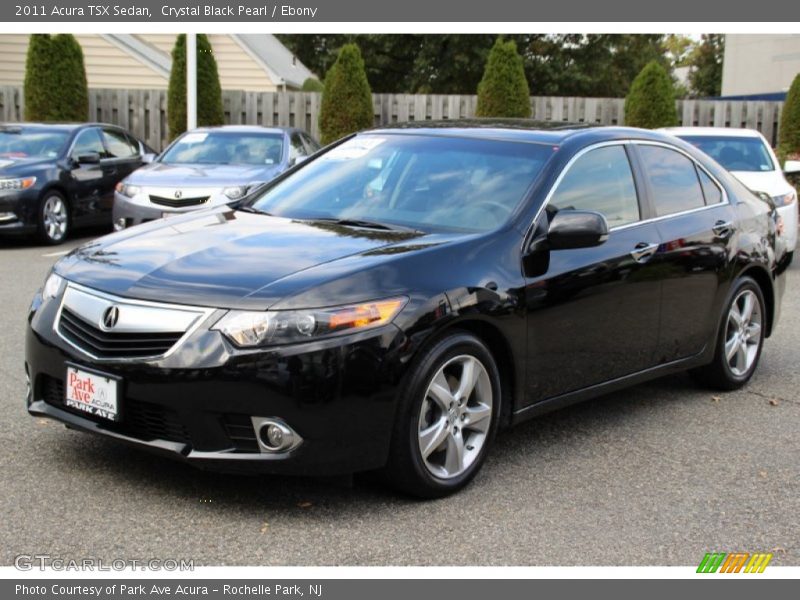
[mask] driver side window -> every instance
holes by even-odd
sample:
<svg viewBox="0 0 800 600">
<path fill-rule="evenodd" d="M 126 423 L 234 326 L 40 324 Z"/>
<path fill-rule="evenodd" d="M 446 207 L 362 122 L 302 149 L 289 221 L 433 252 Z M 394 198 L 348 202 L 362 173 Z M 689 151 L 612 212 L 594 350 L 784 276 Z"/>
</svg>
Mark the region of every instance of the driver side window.
<svg viewBox="0 0 800 600">
<path fill-rule="evenodd" d="M 559 184 L 549 203 L 551 207 L 557 210 L 591 210 L 601 213 L 606 219 L 610 228 L 635 222 L 640 219 L 638 199 L 628 156 L 623 145 L 612 145 L 591 150 L 577 159 L 569 169 Z"/>
<path fill-rule="evenodd" d="M 102 158 L 106 158 L 106 152 L 98 128 L 92 128 L 81 131 L 76 138 L 71 153 L 71 157 L 75 159 L 82 155 L 96 153 Z"/>
</svg>

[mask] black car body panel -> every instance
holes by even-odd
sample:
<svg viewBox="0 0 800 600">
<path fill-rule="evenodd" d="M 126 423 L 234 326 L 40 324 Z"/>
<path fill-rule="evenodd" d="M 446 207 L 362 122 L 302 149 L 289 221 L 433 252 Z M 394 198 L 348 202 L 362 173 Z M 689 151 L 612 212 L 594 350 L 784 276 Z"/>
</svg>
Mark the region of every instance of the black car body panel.
<svg viewBox="0 0 800 600">
<path fill-rule="evenodd" d="M 34 385 L 28 410 L 88 431 L 100 432 L 207 467 L 301 473 L 343 473 L 380 467 L 386 461 L 399 393 L 417 354 L 447 331 L 462 329 L 477 334 L 492 351 L 501 369 L 506 424 L 659 375 L 708 363 L 733 280 L 747 272 L 761 284 L 767 301 L 768 333 L 777 320 L 785 280 L 775 259 L 775 229 L 767 207 L 717 165 L 689 145 L 656 133 L 627 128 L 572 128 L 539 132 L 509 122 L 491 127 L 456 125 L 382 130 L 379 135 L 471 136 L 549 145 L 553 154 L 504 225 L 488 231 L 380 230 L 315 220 L 267 216 L 225 207 L 139 226 L 92 242 L 66 256 L 54 268 L 67 282 L 125 299 L 209 307 L 209 315 L 174 354 L 148 361 L 97 361 L 71 347 L 55 330 L 60 303 L 37 296 L 31 308 L 25 361 Z M 607 241 L 593 248 L 550 251 L 539 243 L 550 216 L 546 204 L 565 171 L 585 150 L 623 143 L 637 191 L 639 221 L 610 229 Z M 257 311 L 337 306 L 399 296 L 408 301 L 392 323 L 376 329 L 302 343 L 254 349 L 240 349 L 212 326 L 230 309 Z M 679 151 L 721 186 L 726 201 L 659 219 L 648 174 L 637 156 L 639 141 Z M 63 382 L 67 361 L 116 375 L 123 379 L 122 425 L 74 414 L 59 404 L 58 382 Z M 238 438 L 252 415 L 278 415 L 296 428 L 305 443 L 285 455 L 268 455 Z M 124 421 L 126 407 L 152 415 L 148 432 L 138 426 L 148 419 Z"/>
</svg>

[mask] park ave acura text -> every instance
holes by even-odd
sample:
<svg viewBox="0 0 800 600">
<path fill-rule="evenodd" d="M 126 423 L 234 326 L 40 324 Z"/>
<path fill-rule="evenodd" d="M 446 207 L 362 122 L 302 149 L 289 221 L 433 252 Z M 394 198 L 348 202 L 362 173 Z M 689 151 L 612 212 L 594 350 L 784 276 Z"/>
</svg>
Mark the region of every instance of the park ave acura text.
<svg viewBox="0 0 800 600">
<path fill-rule="evenodd" d="M 321 151 L 250 198 L 219 207 L 133 227 L 79 247 L 57 263 L 30 307 L 25 364 L 30 414 L 61 420 L 72 428 L 100 434 L 211 469 L 330 475 L 380 469 L 395 487 L 421 497 L 442 496 L 464 487 L 481 468 L 497 430 L 538 414 L 670 372 L 690 369 L 701 383 L 728 390 L 744 385 L 756 369 L 763 344 L 777 322 L 785 280 L 782 261 L 776 259 L 774 210 L 703 153 L 673 136 L 635 129 L 573 126 L 539 130 L 524 122 L 427 123 L 357 134 Z"/>
</svg>

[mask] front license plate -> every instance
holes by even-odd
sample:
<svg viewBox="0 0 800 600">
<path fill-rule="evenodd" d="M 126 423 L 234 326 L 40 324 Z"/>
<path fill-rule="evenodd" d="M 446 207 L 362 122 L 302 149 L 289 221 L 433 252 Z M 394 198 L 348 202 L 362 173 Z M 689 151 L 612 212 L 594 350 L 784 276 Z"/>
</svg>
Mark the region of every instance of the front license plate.
<svg viewBox="0 0 800 600">
<path fill-rule="evenodd" d="M 97 417 L 113 421 L 119 421 L 118 388 L 118 380 L 112 377 L 88 372 L 68 365 L 66 374 L 65 391 L 65 405 L 70 408 L 82 411 Z"/>
</svg>

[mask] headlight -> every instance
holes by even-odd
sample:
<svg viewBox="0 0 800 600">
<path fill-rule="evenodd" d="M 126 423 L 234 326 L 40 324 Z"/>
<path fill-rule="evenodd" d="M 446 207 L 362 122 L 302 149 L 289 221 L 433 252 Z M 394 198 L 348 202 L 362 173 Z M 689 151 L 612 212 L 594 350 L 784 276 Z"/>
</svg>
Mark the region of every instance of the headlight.
<svg viewBox="0 0 800 600">
<path fill-rule="evenodd" d="M 116 191 L 125 196 L 129 198 L 132 198 L 141 192 L 141 187 L 136 185 L 132 185 L 124 182 L 119 182 L 116 186 Z"/>
<path fill-rule="evenodd" d="M 236 200 L 241 198 L 246 195 L 248 191 L 250 186 L 231 186 L 223 189 L 222 193 L 227 197 L 232 200 Z"/>
<path fill-rule="evenodd" d="M 42 297 L 46 300 L 56 298 L 59 294 L 64 279 L 55 273 L 51 273 L 47 278 L 42 289 Z"/>
<path fill-rule="evenodd" d="M 369 329 L 390 323 L 406 303 L 406 298 L 394 298 L 354 305 L 328 308 L 293 311 L 268 311 L 264 312 L 230 311 L 214 325 L 213 329 L 220 331 L 236 345 L 242 347 L 252 347 L 303 342 L 339 333 L 347 333 Z"/>
<path fill-rule="evenodd" d="M 785 194 L 771 197 L 773 201 L 778 208 L 790 205 L 796 198 L 796 193 L 793 191 Z"/>
<path fill-rule="evenodd" d="M 25 177 L 23 178 L 10 178 L 0 179 L 0 193 L 5 192 L 21 191 L 32 187 L 36 181 L 36 177 Z"/>
</svg>

